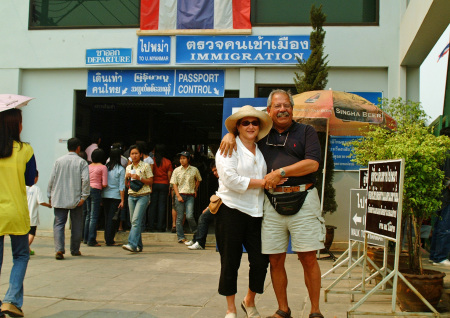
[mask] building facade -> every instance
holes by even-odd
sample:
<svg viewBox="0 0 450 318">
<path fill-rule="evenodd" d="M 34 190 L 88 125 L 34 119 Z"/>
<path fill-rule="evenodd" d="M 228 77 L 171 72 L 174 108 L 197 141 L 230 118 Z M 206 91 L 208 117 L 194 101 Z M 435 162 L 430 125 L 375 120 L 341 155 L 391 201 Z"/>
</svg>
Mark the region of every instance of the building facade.
<svg viewBox="0 0 450 318">
<path fill-rule="evenodd" d="M 168 35 L 170 47 L 170 63 L 139 64 L 138 59 L 139 42 L 137 9 L 131 10 L 131 17 L 126 16 L 129 8 L 116 8 L 122 15 L 112 14 L 116 18 L 106 17 L 110 12 L 98 0 L 97 6 L 85 7 L 96 1 L 85 2 L 83 11 L 70 15 L 82 7 L 73 8 L 55 7 L 47 0 L 3 0 L 0 5 L 1 36 L 3 48 L 0 52 L 0 86 L 2 93 L 16 93 L 36 98 L 23 111 L 23 140 L 31 143 L 34 149 L 40 174 L 39 185 L 45 190 L 54 161 L 66 152 L 66 140 L 77 135 L 87 143 L 90 135 L 97 130 L 103 133 L 106 144 L 131 137 L 160 140 L 170 143 L 176 140 L 181 144 L 199 144 L 216 143 L 220 140 L 221 118 L 224 97 L 238 97 L 242 98 L 265 97 L 268 89 L 279 87 L 293 87 L 295 63 L 279 63 L 275 60 L 265 63 L 250 62 L 208 63 L 180 63 L 176 60 L 183 52 L 177 52 L 178 35 Z M 350 4 L 353 9 L 329 7 L 334 1 L 322 1 L 329 18 L 326 26 L 325 51 L 328 56 L 330 69 L 327 89 L 355 92 L 381 92 L 384 98 L 401 97 L 419 101 L 419 66 L 434 43 L 430 30 L 438 37 L 445 28 L 440 12 L 449 12 L 448 1 L 399 0 L 355 0 Z M 208 71 L 223 71 L 223 95 L 218 97 L 203 97 L 201 92 L 194 92 L 194 96 L 89 96 L 89 75 L 93 72 L 143 72 L 155 72 Z M 308 21 L 312 1 L 298 1 L 295 8 L 290 7 L 289 2 L 252 1 L 252 34 L 241 36 L 264 37 L 276 36 L 281 37 L 308 36 L 311 31 Z M 327 217 L 327 223 L 338 226 L 335 240 L 348 241 L 348 220 L 341 217 L 348 214 L 349 189 L 358 187 L 358 173 L 338 170 L 335 175 L 339 211 Z M 130 64 L 87 65 L 87 50 L 131 48 Z M 41 213 L 41 229 L 51 229 L 53 213 Z M 217 40 L 226 35 L 209 35 Z M 103 27 L 109 23 L 115 27 Z"/>
</svg>

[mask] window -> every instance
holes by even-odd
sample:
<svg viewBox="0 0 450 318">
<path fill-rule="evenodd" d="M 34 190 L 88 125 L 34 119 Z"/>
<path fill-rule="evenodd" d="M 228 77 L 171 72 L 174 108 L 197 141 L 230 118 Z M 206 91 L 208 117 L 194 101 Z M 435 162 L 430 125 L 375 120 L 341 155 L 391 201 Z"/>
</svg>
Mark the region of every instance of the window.
<svg viewBox="0 0 450 318">
<path fill-rule="evenodd" d="M 140 0 L 30 0 L 30 16 L 29 29 L 66 28 L 80 28 L 113 27 L 128 27 L 139 28 L 140 12 Z"/>
<path fill-rule="evenodd" d="M 323 11 L 327 16 L 326 25 L 378 25 L 378 14 L 379 0 L 348 0 L 342 1 L 328 0 L 251 0 L 251 18 L 253 26 L 269 26 L 292 25 L 310 25 L 310 10 L 313 3 L 317 7 L 323 4 Z"/>
</svg>

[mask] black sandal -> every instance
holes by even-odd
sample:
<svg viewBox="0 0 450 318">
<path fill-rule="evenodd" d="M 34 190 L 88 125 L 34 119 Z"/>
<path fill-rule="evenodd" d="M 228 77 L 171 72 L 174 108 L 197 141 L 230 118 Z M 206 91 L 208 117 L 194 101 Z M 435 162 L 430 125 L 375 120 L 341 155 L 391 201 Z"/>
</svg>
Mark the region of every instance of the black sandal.
<svg viewBox="0 0 450 318">
<path fill-rule="evenodd" d="M 311 313 L 309 316 L 309 318 L 324 318 L 324 316 L 320 313 Z"/>
<path fill-rule="evenodd" d="M 279 309 L 277 310 L 275 314 L 276 314 L 283 318 L 292 318 L 291 316 L 291 312 L 290 308 L 288 308 L 288 312 L 285 312 Z M 273 315 L 269 317 L 266 318 L 278 318 Z"/>
</svg>

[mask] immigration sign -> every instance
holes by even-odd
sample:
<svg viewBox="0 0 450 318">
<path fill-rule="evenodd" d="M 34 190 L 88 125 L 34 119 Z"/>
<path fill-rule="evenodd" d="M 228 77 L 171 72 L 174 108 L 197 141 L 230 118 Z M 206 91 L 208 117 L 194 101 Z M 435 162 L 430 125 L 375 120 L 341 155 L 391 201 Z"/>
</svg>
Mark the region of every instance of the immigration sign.
<svg viewBox="0 0 450 318">
<path fill-rule="evenodd" d="M 307 60 L 311 52 L 309 36 L 176 36 L 176 63 L 179 64 L 297 64 L 297 58 Z"/>
</svg>

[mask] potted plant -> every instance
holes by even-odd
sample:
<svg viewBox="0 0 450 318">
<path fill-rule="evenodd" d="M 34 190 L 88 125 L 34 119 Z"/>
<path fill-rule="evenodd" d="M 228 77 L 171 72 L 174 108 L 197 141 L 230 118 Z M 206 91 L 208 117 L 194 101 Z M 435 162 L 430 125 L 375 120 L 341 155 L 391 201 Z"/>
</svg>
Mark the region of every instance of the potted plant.
<svg viewBox="0 0 450 318">
<path fill-rule="evenodd" d="M 450 147 L 450 138 L 444 136 L 436 137 L 426 125 L 427 116 L 418 102 L 405 101 L 400 98 L 395 98 L 391 100 L 383 99 L 381 105 L 382 109 L 393 117 L 397 122 L 397 130 L 389 130 L 379 126 L 373 126 L 364 138 L 348 143 L 353 146 L 353 161 L 361 165 L 367 165 L 369 161 L 405 158 L 405 167 L 403 195 L 403 208 L 402 215 L 404 219 L 410 220 L 413 226 L 407 233 L 408 248 L 410 269 L 405 273 L 402 269 L 402 274 L 416 287 L 424 297 L 431 296 L 431 300 L 427 299 L 433 306 L 437 305 L 442 294 L 444 273 L 423 269 L 420 248 L 420 230 L 423 221 L 432 216 L 440 209 L 444 175 L 440 168 L 447 156 L 447 152 Z M 408 294 L 417 298 L 415 304 L 410 308 L 406 308 L 410 301 L 402 299 L 401 293 L 408 287 L 400 279 L 397 294 L 401 309 L 405 311 L 425 311 L 429 310 L 410 290 Z M 419 281 L 423 282 L 425 278 L 432 278 L 429 287 L 418 287 L 414 285 Z M 412 230 L 415 234 L 416 240 L 412 241 Z M 437 288 L 433 293 L 430 288 Z"/>
</svg>

